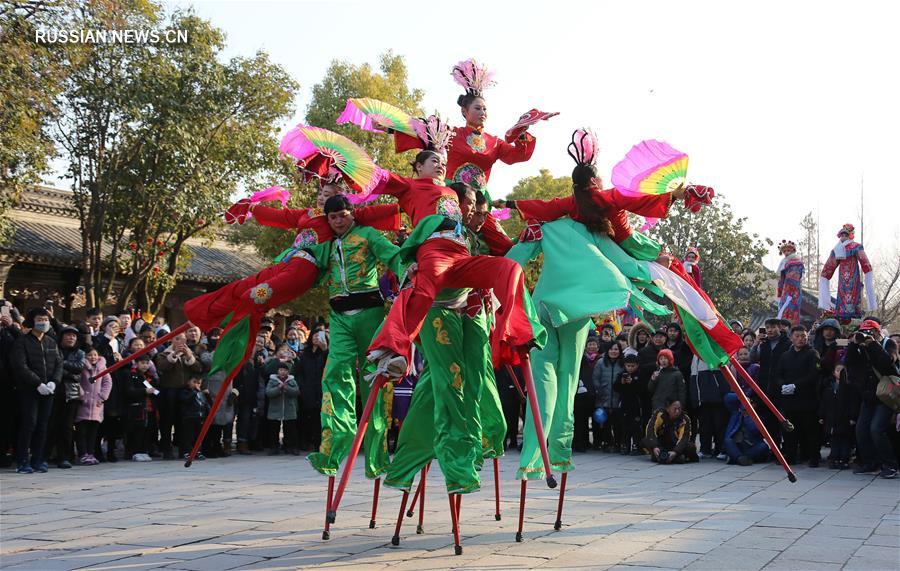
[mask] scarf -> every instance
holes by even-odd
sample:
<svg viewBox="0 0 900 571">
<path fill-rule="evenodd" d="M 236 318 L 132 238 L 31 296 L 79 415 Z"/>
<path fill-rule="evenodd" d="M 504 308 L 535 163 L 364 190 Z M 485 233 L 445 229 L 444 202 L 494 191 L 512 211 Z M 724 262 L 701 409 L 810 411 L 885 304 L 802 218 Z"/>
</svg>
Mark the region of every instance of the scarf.
<svg viewBox="0 0 900 571">
<path fill-rule="evenodd" d="M 780 275 L 785 269 L 788 263 L 789 262 L 795 260 L 799 260 L 800 256 L 796 252 L 792 252 L 792 253 L 785 256 L 783 258 L 780 262 L 776 273 Z"/>
</svg>

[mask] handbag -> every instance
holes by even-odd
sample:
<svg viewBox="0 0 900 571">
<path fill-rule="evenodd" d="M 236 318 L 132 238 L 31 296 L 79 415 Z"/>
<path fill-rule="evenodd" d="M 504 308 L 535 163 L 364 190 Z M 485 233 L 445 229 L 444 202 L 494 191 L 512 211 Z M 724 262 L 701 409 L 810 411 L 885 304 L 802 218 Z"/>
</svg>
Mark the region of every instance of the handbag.
<svg viewBox="0 0 900 571">
<path fill-rule="evenodd" d="M 876 389 L 876 398 L 896 412 L 900 412 L 900 376 L 894 375 L 884 375 L 873 369 L 879 380 Z"/>
<path fill-rule="evenodd" d="M 64 382 L 65 394 L 65 402 L 75 401 L 79 401 L 83 400 L 84 395 L 84 391 L 80 383 L 81 382 Z"/>
</svg>

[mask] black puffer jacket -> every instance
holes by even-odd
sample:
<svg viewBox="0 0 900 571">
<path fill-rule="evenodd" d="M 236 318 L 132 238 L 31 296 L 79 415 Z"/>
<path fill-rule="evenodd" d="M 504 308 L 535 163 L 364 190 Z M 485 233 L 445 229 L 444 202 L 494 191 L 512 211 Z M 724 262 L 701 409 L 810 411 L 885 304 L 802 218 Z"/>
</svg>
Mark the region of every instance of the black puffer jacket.
<svg viewBox="0 0 900 571">
<path fill-rule="evenodd" d="M 820 371 L 819 364 L 819 355 L 812 347 L 806 345 L 797 351 L 792 347 L 781 356 L 775 371 L 775 381 L 778 387 L 778 401 L 785 410 L 793 410 L 818 411 L 819 405 Z M 795 392 L 791 395 L 781 395 L 781 387 L 791 384 L 795 385 Z"/>
<path fill-rule="evenodd" d="M 39 340 L 35 335 L 29 333 L 21 336 L 16 339 L 13 345 L 11 357 L 11 363 L 17 387 L 23 390 L 36 390 L 40 384 L 52 381 L 58 385 L 61 381 L 63 371 L 62 360 L 55 341 L 52 337 L 45 335 Z"/>
<path fill-rule="evenodd" d="M 871 341 L 862 345 L 857 344 L 852 338 L 846 349 L 845 362 L 849 382 L 856 388 L 864 402 L 871 404 L 877 402 L 876 391 L 879 380 L 875 373 L 876 368 L 883 375 L 896 374 L 889 356 L 879 342 Z"/>
</svg>

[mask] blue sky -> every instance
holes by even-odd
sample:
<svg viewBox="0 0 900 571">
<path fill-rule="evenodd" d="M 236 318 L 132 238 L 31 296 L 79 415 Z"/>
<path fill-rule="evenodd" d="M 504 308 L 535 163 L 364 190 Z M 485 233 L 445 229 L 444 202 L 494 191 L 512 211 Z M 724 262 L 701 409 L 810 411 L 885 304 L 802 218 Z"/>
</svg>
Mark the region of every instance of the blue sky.
<svg viewBox="0 0 900 571">
<path fill-rule="evenodd" d="M 714 186 L 740 216 L 748 216 L 750 229 L 774 240 L 799 238 L 798 222 L 806 212 L 819 213 L 824 254 L 833 246 L 837 229 L 846 221 L 859 225 L 860 180 L 865 177 L 865 243 L 873 259 L 885 254 L 899 238 L 896 164 L 900 155 L 897 66 L 900 36 L 893 27 L 900 18 L 896 4 L 868 2 L 549 2 L 348 2 L 170 1 L 169 7 L 189 7 L 227 32 L 228 56 L 265 50 L 301 84 L 295 119 L 285 129 L 302 120 L 311 90 L 333 59 L 376 64 L 379 54 L 389 49 L 406 57 L 411 85 L 425 90 L 425 108 L 455 119 L 460 116 L 454 100 L 460 91 L 448 74 L 454 62 L 473 56 L 496 69 L 498 85 L 488 93 L 488 131 L 499 135 L 530 107 L 561 112 L 558 117 L 533 129 L 539 143 L 530 163 L 495 167 L 490 185 L 494 194 L 504 194 L 520 179 L 546 167 L 558 176 L 570 173 L 572 164 L 564 149 L 574 128 L 589 125 L 599 136 L 602 151 L 600 163 L 605 175 L 632 145 L 645 138 L 660 138 L 691 155 L 690 179 Z M 771 266 L 778 262 L 774 251 L 765 261 Z"/>
</svg>

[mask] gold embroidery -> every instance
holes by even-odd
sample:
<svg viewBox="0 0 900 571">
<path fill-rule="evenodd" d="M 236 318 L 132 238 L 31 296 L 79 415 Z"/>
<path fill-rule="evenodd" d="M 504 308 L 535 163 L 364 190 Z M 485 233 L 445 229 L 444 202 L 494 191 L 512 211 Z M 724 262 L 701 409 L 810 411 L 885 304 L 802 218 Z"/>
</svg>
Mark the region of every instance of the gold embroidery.
<svg viewBox="0 0 900 571">
<path fill-rule="evenodd" d="M 448 332 L 443 328 L 443 322 L 441 318 L 437 317 L 433 320 L 432 324 L 436 331 L 436 342 L 443 345 L 450 345 L 451 343 Z"/>
<path fill-rule="evenodd" d="M 463 380 L 461 374 L 460 376 L 461 369 L 459 365 L 455 363 L 452 363 L 449 368 L 450 371 L 453 375 L 453 379 L 452 384 L 453 388 L 458 391 L 462 391 Z"/>
<path fill-rule="evenodd" d="M 321 413 L 328 416 L 334 416 L 333 399 L 330 391 L 323 393 Z"/>
<path fill-rule="evenodd" d="M 321 436 L 320 453 L 327 456 L 331 455 L 333 439 L 333 434 L 331 429 L 326 428 L 322 430 Z"/>
</svg>

